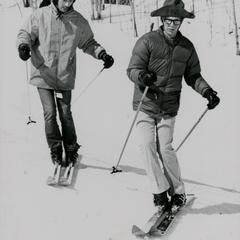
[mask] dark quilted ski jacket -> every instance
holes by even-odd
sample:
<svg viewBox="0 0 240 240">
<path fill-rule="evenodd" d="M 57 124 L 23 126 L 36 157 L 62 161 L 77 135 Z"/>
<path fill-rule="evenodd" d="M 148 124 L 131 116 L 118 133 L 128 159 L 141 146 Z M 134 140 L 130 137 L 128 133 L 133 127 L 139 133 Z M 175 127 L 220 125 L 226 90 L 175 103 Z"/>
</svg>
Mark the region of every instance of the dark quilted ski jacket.
<svg viewBox="0 0 240 240">
<path fill-rule="evenodd" d="M 127 71 L 128 76 L 135 84 L 133 102 L 133 109 L 136 110 L 144 90 L 144 85 L 137 79 L 140 73 L 146 70 L 156 73 L 157 77 L 157 81 L 150 88 L 143 102 L 141 110 L 142 111 L 154 117 L 171 117 L 176 116 L 179 108 L 180 97 L 182 85 L 182 78 L 184 77 L 186 83 L 203 96 L 206 89 L 211 88 L 201 75 L 201 70 L 199 60 L 195 48 L 191 42 L 179 32 L 178 33 L 174 41 L 171 41 L 166 38 L 163 33 L 162 28 L 157 29 L 159 30 L 144 34 L 141 38 L 138 39 L 134 47 Z"/>
</svg>

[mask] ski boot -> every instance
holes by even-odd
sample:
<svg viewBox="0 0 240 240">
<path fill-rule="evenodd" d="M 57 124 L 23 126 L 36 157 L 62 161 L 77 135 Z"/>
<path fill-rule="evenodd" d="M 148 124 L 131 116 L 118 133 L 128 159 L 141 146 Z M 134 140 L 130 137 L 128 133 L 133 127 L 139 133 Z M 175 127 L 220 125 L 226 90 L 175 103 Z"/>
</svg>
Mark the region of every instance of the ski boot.
<svg viewBox="0 0 240 240">
<path fill-rule="evenodd" d="M 80 145 L 76 143 L 75 144 L 69 145 L 67 145 L 65 149 L 66 151 L 66 155 L 62 165 L 62 168 L 66 168 L 64 170 L 64 174 L 62 175 L 60 175 L 59 182 L 60 185 L 66 186 L 70 184 L 71 180 L 72 170 L 76 163 L 79 155 L 78 154 L 78 150 L 80 147 Z"/>
<path fill-rule="evenodd" d="M 77 143 L 71 145 L 67 145 L 66 149 L 66 153 L 65 160 L 66 164 L 68 165 L 72 164 L 74 166 L 77 160 L 79 155 L 78 156 L 78 151 L 80 147 L 81 146 Z"/>
<path fill-rule="evenodd" d="M 164 235 L 167 231 L 169 227 L 172 223 L 175 217 L 179 211 L 186 203 L 186 197 L 185 193 L 181 194 L 174 194 L 171 199 L 170 203 L 170 207 L 168 211 L 166 211 L 166 215 L 165 216 L 157 228 L 161 233 L 161 235 Z"/>
<path fill-rule="evenodd" d="M 184 193 L 182 194 L 174 194 L 171 199 L 171 204 L 172 212 L 176 212 L 177 211 L 182 207 L 185 205 L 186 201 L 186 194 Z"/>
<path fill-rule="evenodd" d="M 61 145 L 58 145 L 58 146 L 51 148 L 51 153 L 50 151 L 52 161 L 54 165 L 57 164 L 61 164 L 62 162 L 62 158 L 63 150 Z"/>
<path fill-rule="evenodd" d="M 153 194 L 153 202 L 155 207 L 157 207 L 158 211 L 161 212 L 169 205 L 169 201 L 167 193 L 167 191 L 157 194 Z"/>
<path fill-rule="evenodd" d="M 164 191 L 164 192 L 157 194 L 153 194 L 153 201 L 154 205 L 156 208 L 156 210 L 152 217 L 149 219 L 147 223 L 142 229 L 145 234 L 150 235 L 154 233 L 157 229 L 158 226 L 161 222 L 167 209 L 169 208 L 170 204 L 168 197 L 167 191 Z"/>
</svg>

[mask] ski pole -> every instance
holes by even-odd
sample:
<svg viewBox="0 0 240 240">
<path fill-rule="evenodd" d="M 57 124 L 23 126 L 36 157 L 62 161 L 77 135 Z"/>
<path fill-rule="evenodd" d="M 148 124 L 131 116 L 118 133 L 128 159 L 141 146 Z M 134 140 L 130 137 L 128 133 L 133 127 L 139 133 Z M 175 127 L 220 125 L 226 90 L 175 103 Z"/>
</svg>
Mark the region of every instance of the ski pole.
<svg viewBox="0 0 240 240">
<path fill-rule="evenodd" d="M 36 123 L 36 121 L 32 120 L 31 117 L 31 102 L 29 88 L 28 84 L 29 84 L 28 68 L 28 64 L 26 60 L 26 71 L 27 87 L 27 94 L 29 106 L 27 107 L 29 107 L 29 111 L 28 122 L 26 124 L 28 125 L 32 123 Z M 18 4 L 17 0 L 15 0 L 17 7 L 18 7 L 21 18 L 23 18 L 23 16 L 19 3 Z"/>
<path fill-rule="evenodd" d="M 137 118 L 139 112 L 141 108 L 142 103 L 146 95 L 149 88 L 149 86 L 146 86 L 141 99 L 139 104 L 134 118 L 131 126 L 126 139 L 122 150 L 121 152 L 117 163 L 115 167 L 114 165 L 112 168 L 112 170 L 111 174 L 119 172 L 123 171 L 117 168 L 119 164 L 121 159 L 126 146 L 132 130 Z M 152 32 L 154 25 L 154 23 L 151 23 L 150 28 L 150 32 Z"/>
<path fill-rule="evenodd" d="M 123 171 L 121 170 L 119 170 L 118 167 L 119 164 L 121 159 L 126 146 L 131 133 L 135 123 L 140 110 L 144 99 L 146 95 L 149 88 L 150 87 L 146 86 L 140 101 L 135 115 L 129 131 L 127 137 L 125 141 L 121 152 L 117 163 L 115 167 L 114 165 L 112 168 L 112 170 L 111 174 Z"/>
<path fill-rule="evenodd" d="M 29 82 L 28 69 L 28 64 L 26 61 L 26 72 L 27 86 L 27 90 L 28 106 L 28 113 L 29 113 L 27 125 L 31 124 L 32 123 L 36 123 L 36 121 L 32 120 L 31 117 L 31 100 L 30 96 L 29 85 L 28 86 Z"/>
<path fill-rule="evenodd" d="M 74 105 L 78 100 L 86 91 L 94 81 L 95 81 L 105 68 L 104 66 L 97 74 L 87 85 L 80 93 L 73 102 Z"/>
<path fill-rule="evenodd" d="M 210 109 L 206 108 L 200 117 L 194 125 L 190 130 L 186 136 L 179 145 L 176 149 L 175 152 L 177 152 L 181 147 L 193 131 L 196 127 L 207 112 L 207 111 Z"/>
</svg>

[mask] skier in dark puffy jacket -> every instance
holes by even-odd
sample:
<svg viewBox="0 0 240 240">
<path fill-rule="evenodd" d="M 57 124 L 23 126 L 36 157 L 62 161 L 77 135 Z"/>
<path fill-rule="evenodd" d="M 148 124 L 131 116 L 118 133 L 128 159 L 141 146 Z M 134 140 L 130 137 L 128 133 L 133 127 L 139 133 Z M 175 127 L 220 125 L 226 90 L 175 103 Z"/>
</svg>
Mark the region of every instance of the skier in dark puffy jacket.
<svg viewBox="0 0 240 240">
<path fill-rule="evenodd" d="M 17 45 L 20 57 L 23 61 L 27 61 L 31 56 L 31 74 L 30 83 L 37 87 L 43 108 L 45 124 L 45 131 L 48 145 L 50 149 L 52 161 L 65 167 L 76 161 L 79 147 L 71 111 L 71 95 L 74 88 L 76 75 L 76 49 L 78 48 L 89 54 L 95 58 L 104 61 L 104 68 L 109 68 L 115 63 L 113 59 L 100 44 L 95 41 L 93 33 L 87 20 L 78 12 L 74 10 L 73 6 L 74 0 L 52 0 L 51 5 L 36 9 L 20 30 L 17 37 Z M 59 119 L 61 123 L 61 132 L 57 122 L 57 110 L 59 115 Z M 65 158 L 63 158 L 63 146 L 65 150 Z"/>
<path fill-rule="evenodd" d="M 151 17 L 160 16 L 163 24 L 157 31 L 149 32 L 138 39 L 134 47 L 127 71 L 129 77 L 135 84 L 133 103 L 134 110 L 136 110 L 144 90 L 146 86 L 150 87 L 143 102 L 136 125 L 139 134 L 141 155 L 143 159 L 150 182 L 154 200 L 154 204 L 161 209 L 171 200 L 173 205 L 180 206 L 184 204 L 186 200 L 184 184 L 181 177 L 179 165 L 176 154 L 172 146 L 175 118 L 179 108 L 181 90 L 183 76 L 187 84 L 209 101 L 208 108 L 212 109 L 216 107 L 220 100 L 216 93 L 202 77 L 198 56 L 192 42 L 182 35 L 179 30 L 184 18 L 194 18 L 194 15 L 184 9 L 184 3 L 180 0 L 166 0 L 161 8 L 152 12 Z"/>
</svg>

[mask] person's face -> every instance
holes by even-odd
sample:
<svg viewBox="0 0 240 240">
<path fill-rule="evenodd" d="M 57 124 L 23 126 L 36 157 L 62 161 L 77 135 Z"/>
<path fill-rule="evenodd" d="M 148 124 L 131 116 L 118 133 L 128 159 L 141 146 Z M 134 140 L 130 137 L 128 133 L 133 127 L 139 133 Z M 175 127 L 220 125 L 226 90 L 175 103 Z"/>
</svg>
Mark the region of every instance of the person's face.
<svg viewBox="0 0 240 240">
<path fill-rule="evenodd" d="M 168 35 L 171 37 L 175 37 L 181 25 L 182 21 L 182 19 L 177 17 L 164 17 L 163 20 L 164 30 L 167 34 Z"/>
<path fill-rule="evenodd" d="M 67 12 L 73 3 L 74 0 L 58 0 L 58 9 L 62 12 Z"/>
</svg>

